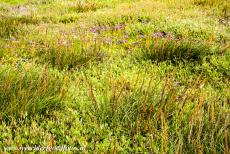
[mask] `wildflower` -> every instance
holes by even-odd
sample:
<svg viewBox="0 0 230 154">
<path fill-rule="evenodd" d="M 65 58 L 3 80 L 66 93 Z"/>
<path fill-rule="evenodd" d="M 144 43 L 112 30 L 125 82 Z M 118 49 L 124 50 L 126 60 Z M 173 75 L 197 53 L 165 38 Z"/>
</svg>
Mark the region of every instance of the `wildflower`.
<svg viewBox="0 0 230 154">
<path fill-rule="evenodd" d="M 161 32 L 152 33 L 151 36 L 152 37 L 166 37 L 168 34 L 166 32 L 163 31 Z"/>
<path fill-rule="evenodd" d="M 144 34 L 139 37 L 141 38 L 146 38 L 146 36 Z"/>
<path fill-rule="evenodd" d="M 162 32 L 158 32 L 157 31 L 156 36 L 161 37 L 166 37 L 167 35 L 167 33 L 163 31 Z"/>
<path fill-rule="evenodd" d="M 105 31 L 109 30 L 109 28 L 105 26 L 99 26 L 92 28 L 90 31 L 93 33 L 100 33 L 101 31 Z"/>
<path fill-rule="evenodd" d="M 99 28 L 95 27 L 90 30 L 92 33 L 98 33 L 98 29 Z"/>
<path fill-rule="evenodd" d="M 114 29 L 117 30 L 123 29 L 126 25 L 122 23 L 120 24 L 115 26 Z"/>
</svg>

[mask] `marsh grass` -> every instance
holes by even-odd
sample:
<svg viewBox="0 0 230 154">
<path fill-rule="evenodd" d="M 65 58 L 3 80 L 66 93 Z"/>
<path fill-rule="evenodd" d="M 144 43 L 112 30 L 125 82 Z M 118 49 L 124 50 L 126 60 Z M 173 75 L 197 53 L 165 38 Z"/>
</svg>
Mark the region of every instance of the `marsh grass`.
<svg viewBox="0 0 230 154">
<path fill-rule="evenodd" d="M 228 3 L 228 0 L 194 0 L 192 1 L 194 5 L 206 6 L 215 7 L 221 7 L 225 5 L 222 5 Z"/>
<path fill-rule="evenodd" d="M 77 151 L 77 153 L 160 153 L 228 153 L 230 140 L 229 128 L 230 124 L 229 107 L 229 81 L 230 71 L 228 28 L 227 24 L 229 3 L 221 0 L 214 1 L 200 0 L 173 0 L 144 0 L 140 1 L 128 0 L 93 1 L 51 0 L 26 1 L 18 0 L 11 1 L 2 0 L 3 5 L 0 4 L 0 59 L 0 153 L 12 153 L 17 151 L 4 151 L 5 146 L 19 146 L 30 147 L 35 145 L 46 146 L 58 146 L 63 145 L 77 147 L 86 146 L 86 151 Z M 31 15 L 22 15 L 22 10 Z M 217 23 L 223 17 L 223 24 Z M 31 8 L 35 12 L 26 12 Z"/>
<path fill-rule="evenodd" d="M 17 17 L 13 16 L 0 15 L 0 37 L 3 38 L 17 37 L 23 30 L 22 26 L 26 24 L 37 24 L 39 22 L 38 19 L 35 18 L 31 16 L 21 16 Z"/>
<path fill-rule="evenodd" d="M 73 4 L 69 7 L 70 10 L 76 12 L 81 13 L 91 11 L 95 11 L 99 8 L 101 7 L 96 3 L 94 2 L 77 2 Z"/>
<path fill-rule="evenodd" d="M 101 47 L 101 40 L 97 39 L 89 38 L 86 40 L 82 40 L 78 38 L 74 38 L 68 35 L 57 34 L 57 38 L 50 37 L 50 34 L 38 34 L 38 37 L 34 38 L 30 40 L 12 41 L 10 47 L 3 46 L 5 51 L 1 54 L 5 55 L 15 57 L 11 59 L 11 63 L 19 63 L 17 64 L 32 62 L 32 61 L 38 64 L 47 64 L 52 67 L 61 70 L 67 70 L 83 68 L 91 64 L 97 64 L 103 61 L 106 57 L 106 53 Z"/>
<path fill-rule="evenodd" d="M 225 123 L 230 120 L 226 112 L 225 117 L 217 113 L 223 113 L 225 109 L 220 104 L 227 101 L 222 99 L 212 100 L 214 98 L 207 98 L 207 93 L 202 89 L 206 81 L 199 78 L 197 78 L 195 82 L 182 89 L 176 86 L 175 81 L 169 78 L 165 79 L 163 84 L 155 79 L 146 80 L 138 75 L 130 82 L 124 80 L 119 82 L 109 77 L 104 80 L 104 88 L 99 92 L 97 88 L 90 83 L 89 79 L 85 79 L 86 86 L 88 87 L 88 95 L 92 102 L 92 106 L 90 112 L 99 125 L 107 125 L 111 128 L 115 129 L 122 127 L 124 132 L 117 132 L 114 130 L 114 135 L 121 133 L 121 134 L 131 136 L 133 139 L 129 146 L 138 146 L 140 141 L 134 137 L 141 135 L 147 138 L 151 137 L 152 139 L 147 141 L 146 148 L 150 150 L 157 151 L 161 153 L 168 152 L 173 149 L 175 150 L 186 149 L 191 152 L 195 153 L 199 153 L 201 144 L 203 150 L 211 152 L 218 150 L 225 152 L 221 148 L 226 142 L 224 135 L 221 131 L 226 129 Z M 215 133 L 222 133 L 221 137 L 216 138 L 212 141 L 207 138 L 213 138 Z M 217 121 L 226 121 L 221 124 Z M 205 99 L 210 100 L 209 102 L 204 102 Z M 153 139 L 155 143 L 159 143 L 159 145 L 153 144 Z M 200 140 L 205 141 L 205 143 L 200 143 Z M 211 119 L 212 124 L 208 123 Z M 213 147 L 213 149 L 209 149 L 208 147 Z M 218 122 L 218 126 L 214 124 Z M 157 149 L 158 145 L 161 149 Z M 97 91 L 92 90 L 97 89 Z M 175 142 L 176 137 L 177 141 Z"/>
<path fill-rule="evenodd" d="M 148 38 L 147 39 L 143 41 L 143 46 L 142 44 L 141 50 L 143 54 L 143 58 L 146 60 L 150 60 L 154 62 L 171 61 L 169 62 L 175 63 L 183 61 L 201 61 L 204 57 L 213 53 L 213 49 L 210 47 L 206 45 L 199 43 L 193 43 L 189 41 L 177 40 L 169 39 L 153 38 L 155 39 Z"/>
<path fill-rule="evenodd" d="M 12 117 L 17 118 L 22 115 L 26 115 L 29 117 L 36 114 L 41 114 L 45 115 L 54 110 L 61 109 L 66 105 L 61 102 L 65 96 L 62 88 L 64 84 L 63 78 L 59 75 L 54 72 L 49 71 L 48 67 L 41 68 L 37 69 L 26 69 L 22 67 L 20 68 L 12 68 L 8 66 L 3 65 L 0 69 L 1 78 L 0 79 L 0 94 L 1 92 L 0 99 L 1 105 L 0 109 L 1 113 L 1 119 L 8 121 Z"/>
<path fill-rule="evenodd" d="M 36 54 L 35 52 L 35 57 L 38 57 L 37 61 L 40 63 L 47 63 L 54 67 L 58 68 L 59 69 L 73 69 L 82 67 L 86 66 L 90 63 L 93 62 L 97 62 L 97 63 L 102 61 L 105 55 L 98 45 L 96 41 L 94 43 L 90 44 L 87 43 L 83 44 L 80 40 L 76 39 L 76 40 L 68 42 L 70 40 L 66 40 L 66 44 L 62 44 L 58 41 L 54 41 L 50 44 L 47 44 L 43 45 L 43 48 L 37 49 Z"/>
</svg>

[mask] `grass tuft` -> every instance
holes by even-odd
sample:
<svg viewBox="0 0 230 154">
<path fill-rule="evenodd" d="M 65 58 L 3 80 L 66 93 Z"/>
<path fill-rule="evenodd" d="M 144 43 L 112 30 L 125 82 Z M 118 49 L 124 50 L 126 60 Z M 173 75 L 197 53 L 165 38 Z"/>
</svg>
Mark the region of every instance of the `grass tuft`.
<svg viewBox="0 0 230 154">
<path fill-rule="evenodd" d="M 9 38 L 13 36 L 13 37 L 17 37 L 22 31 L 22 25 L 33 24 L 37 24 L 39 21 L 35 18 L 31 16 L 19 16 L 21 17 L 10 16 L 0 15 L 0 37 L 3 38 Z"/>
<path fill-rule="evenodd" d="M 93 62 L 97 62 L 97 63 L 102 61 L 105 55 L 104 55 L 99 46 L 95 43 L 91 45 L 88 45 L 87 43 L 83 45 L 79 40 L 76 40 L 72 42 L 63 42 L 61 43 L 57 41 L 52 42 L 52 44 L 47 44 L 43 45 L 43 47 L 37 50 L 34 57 L 38 57 L 37 62 L 40 63 L 45 63 L 50 64 L 50 65 L 59 69 L 73 69 L 82 67 L 86 66 L 90 63 Z"/>
<path fill-rule="evenodd" d="M 1 73 L 0 80 L 0 100 L 1 104 L 0 108 L 1 114 L 1 119 L 8 121 L 12 117 L 18 118 L 22 115 L 27 115 L 29 118 L 36 114 L 40 114 L 45 115 L 50 114 L 50 112 L 56 110 L 61 109 L 66 105 L 62 103 L 64 96 L 60 97 L 62 87 L 64 82 L 61 76 L 55 72 L 48 69 L 48 67 L 44 67 L 43 69 L 39 68 L 32 68 L 26 69 L 22 67 L 18 68 L 13 68 L 6 65 L 0 66 L 0 75 Z"/>
<path fill-rule="evenodd" d="M 201 61 L 204 56 L 209 54 L 214 51 L 211 51 L 210 47 L 207 46 L 202 44 L 195 44 L 188 41 L 180 41 L 169 39 L 164 39 L 156 38 L 152 40 L 148 39 L 145 40 L 141 48 L 141 50 L 143 54 L 145 60 L 150 60 L 154 62 L 170 61 L 170 62 L 174 63 L 182 61 Z"/>
<path fill-rule="evenodd" d="M 91 11 L 96 11 L 99 7 L 97 3 L 91 2 L 77 2 L 70 6 L 70 10 L 73 11 L 80 13 Z"/>
</svg>

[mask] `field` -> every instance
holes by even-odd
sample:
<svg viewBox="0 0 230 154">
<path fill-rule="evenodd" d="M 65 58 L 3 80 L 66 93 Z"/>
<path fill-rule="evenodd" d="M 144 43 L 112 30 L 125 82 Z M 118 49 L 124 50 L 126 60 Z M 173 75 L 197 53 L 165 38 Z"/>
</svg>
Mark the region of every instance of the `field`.
<svg viewBox="0 0 230 154">
<path fill-rule="evenodd" d="M 59 146 L 74 147 L 79 149 L 69 149 L 66 153 L 192 153 L 205 153 L 209 154 L 222 153 L 229 154 L 230 147 L 230 0 L 0 0 L 0 152 L 11 153 L 38 153 L 38 150 L 24 149 L 30 147 L 50 147 L 50 151 L 57 152 L 55 148 Z M 48 153 L 44 149 L 40 149 L 39 153 Z"/>
</svg>

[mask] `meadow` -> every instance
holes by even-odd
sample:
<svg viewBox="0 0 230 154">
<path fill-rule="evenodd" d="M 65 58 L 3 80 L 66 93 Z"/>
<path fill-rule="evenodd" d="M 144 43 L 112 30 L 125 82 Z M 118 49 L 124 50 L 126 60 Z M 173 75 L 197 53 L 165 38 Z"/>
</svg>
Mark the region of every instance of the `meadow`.
<svg viewBox="0 0 230 154">
<path fill-rule="evenodd" d="M 205 153 L 209 154 L 223 153 L 228 154 L 230 149 L 230 0 L 0 0 L 0 153 L 18 153 L 18 150 L 6 150 L 7 147 L 25 147 L 44 146 L 55 147 L 59 146 L 84 147 L 84 150 L 70 150 L 65 153 L 185 153 L 198 154 Z M 20 153 L 29 153 L 22 149 Z M 39 151 L 29 151 L 34 154 Z M 41 151 L 38 153 L 47 153 L 47 151 Z"/>
</svg>

